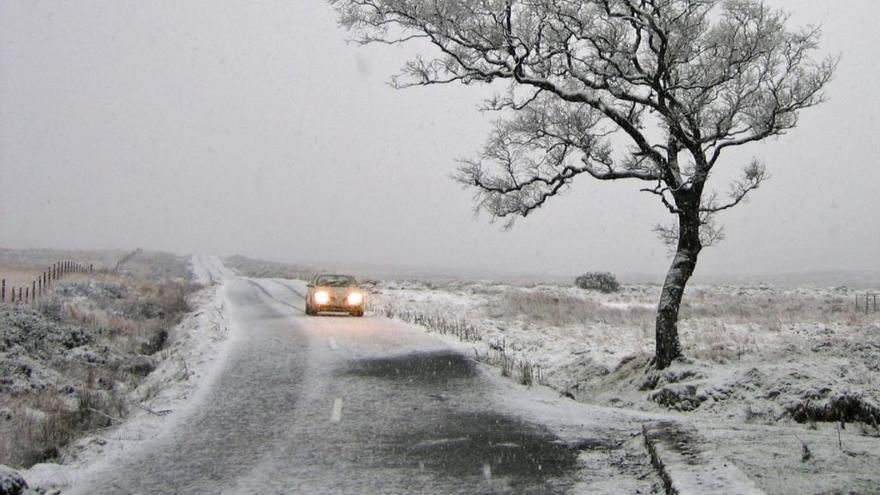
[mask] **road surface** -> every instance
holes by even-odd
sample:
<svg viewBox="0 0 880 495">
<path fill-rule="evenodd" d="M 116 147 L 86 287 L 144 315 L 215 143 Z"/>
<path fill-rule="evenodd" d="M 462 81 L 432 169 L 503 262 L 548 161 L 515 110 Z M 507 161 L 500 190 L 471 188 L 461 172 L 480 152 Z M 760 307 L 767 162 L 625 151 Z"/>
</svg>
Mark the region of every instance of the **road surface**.
<svg viewBox="0 0 880 495">
<path fill-rule="evenodd" d="M 445 342 L 414 327 L 377 317 L 304 316 L 303 309 L 304 282 L 236 277 L 213 259 L 201 261 L 214 280 L 222 281 L 232 330 L 220 371 L 199 397 L 199 403 L 162 435 L 145 442 L 81 480 L 67 493 L 84 494 L 258 493 L 387 494 L 424 493 L 569 493 L 573 492 L 648 493 L 659 483 L 644 459 L 623 447 L 632 443 L 639 426 L 633 422 L 608 428 L 591 425 L 591 409 L 575 404 L 559 410 L 552 399 L 500 378 Z"/>
</svg>

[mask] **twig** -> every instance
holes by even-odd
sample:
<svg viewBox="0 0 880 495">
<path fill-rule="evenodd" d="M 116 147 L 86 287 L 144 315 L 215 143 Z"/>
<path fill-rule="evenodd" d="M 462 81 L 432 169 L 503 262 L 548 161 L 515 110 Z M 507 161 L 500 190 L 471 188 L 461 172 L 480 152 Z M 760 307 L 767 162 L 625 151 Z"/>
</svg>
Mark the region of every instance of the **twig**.
<svg viewBox="0 0 880 495">
<path fill-rule="evenodd" d="M 801 440 L 799 436 L 795 432 L 794 435 L 802 445 L 802 462 L 806 462 L 810 460 L 812 456 L 812 453 L 808 447 L 805 441 Z"/>
<path fill-rule="evenodd" d="M 157 411 L 150 408 L 138 402 L 134 401 L 130 401 L 130 403 L 143 410 L 153 415 L 158 416 L 165 416 L 173 411 L 169 409 L 165 409 Z"/>
<path fill-rule="evenodd" d="M 89 407 L 85 408 L 90 411 L 106 418 L 117 423 L 121 423 L 124 422 L 120 419 L 109 415 L 103 412 L 93 408 Z"/>
</svg>

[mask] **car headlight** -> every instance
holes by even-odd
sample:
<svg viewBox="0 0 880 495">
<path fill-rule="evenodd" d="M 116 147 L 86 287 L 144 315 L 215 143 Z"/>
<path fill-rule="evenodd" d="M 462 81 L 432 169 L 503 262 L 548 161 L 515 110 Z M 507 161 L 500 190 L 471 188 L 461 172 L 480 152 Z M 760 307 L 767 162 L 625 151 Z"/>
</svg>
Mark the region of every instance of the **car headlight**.
<svg viewBox="0 0 880 495">
<path fill-rule="evenodd" d="M 328 303 L 330 299 L 329 293 L 325 291 L 316 291 L 313 296 L 314 301 L 319 305 Z"/>
<path fill-rule="evenodd" d="M 359 292 L 352 292 L 348 295 L 347 300 L 348 304 L 353 306 L 361 304 L 363 301 L 363 294 Z"/>
</svg>

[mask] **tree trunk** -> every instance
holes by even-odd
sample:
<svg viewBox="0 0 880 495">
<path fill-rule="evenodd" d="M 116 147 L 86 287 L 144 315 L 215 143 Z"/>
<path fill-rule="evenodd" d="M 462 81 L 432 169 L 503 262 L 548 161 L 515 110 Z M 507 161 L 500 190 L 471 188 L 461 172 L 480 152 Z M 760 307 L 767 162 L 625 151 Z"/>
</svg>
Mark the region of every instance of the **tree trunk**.
<svg viewBox="0 0 880 495">
<path fill-rule="evenodd" d="M 678 241 L 675 256 L 667 274 L 661 294 L 656 320 L 655 335 L 656 346 L 655 355 L 655 363 L 658 369 L 663 369 L 669 366 L 673 360 L 681 356 L 677 325 L 680 305 L 685 287 L 695 268 L 699 252 L 702 248 L 700 237 L 700 221 L 698 207 L 693 207 L 679 213 L 679 224 Z"/>
</svg>

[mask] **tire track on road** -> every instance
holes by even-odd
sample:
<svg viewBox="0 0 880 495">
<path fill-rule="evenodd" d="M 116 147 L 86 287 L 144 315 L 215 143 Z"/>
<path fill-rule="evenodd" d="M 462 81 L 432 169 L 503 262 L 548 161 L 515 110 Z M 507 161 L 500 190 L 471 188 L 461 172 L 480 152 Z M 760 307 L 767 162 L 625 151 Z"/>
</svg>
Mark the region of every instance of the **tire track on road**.
<svg viewBox="0 0 880 495">
<path fill-rule="evenodd" d="M 306 296 L 295 289 L 284 283 L 280 281 L 273 279 L 272 280 L 272 281 L 293 293 L 302 299 L 305 300 Z"/>
<path fill-rule="evenodd" d="M 295 310 L 300 313 L 304 315 L 304 310 L 300 308 L 282 300 L 276 297 L 267 290 L 261 285 L 255 281 L 247 278 L 247 282 L 255 287 L 262 293 L 269 298 L 283 305 Z"/>
</svg>

